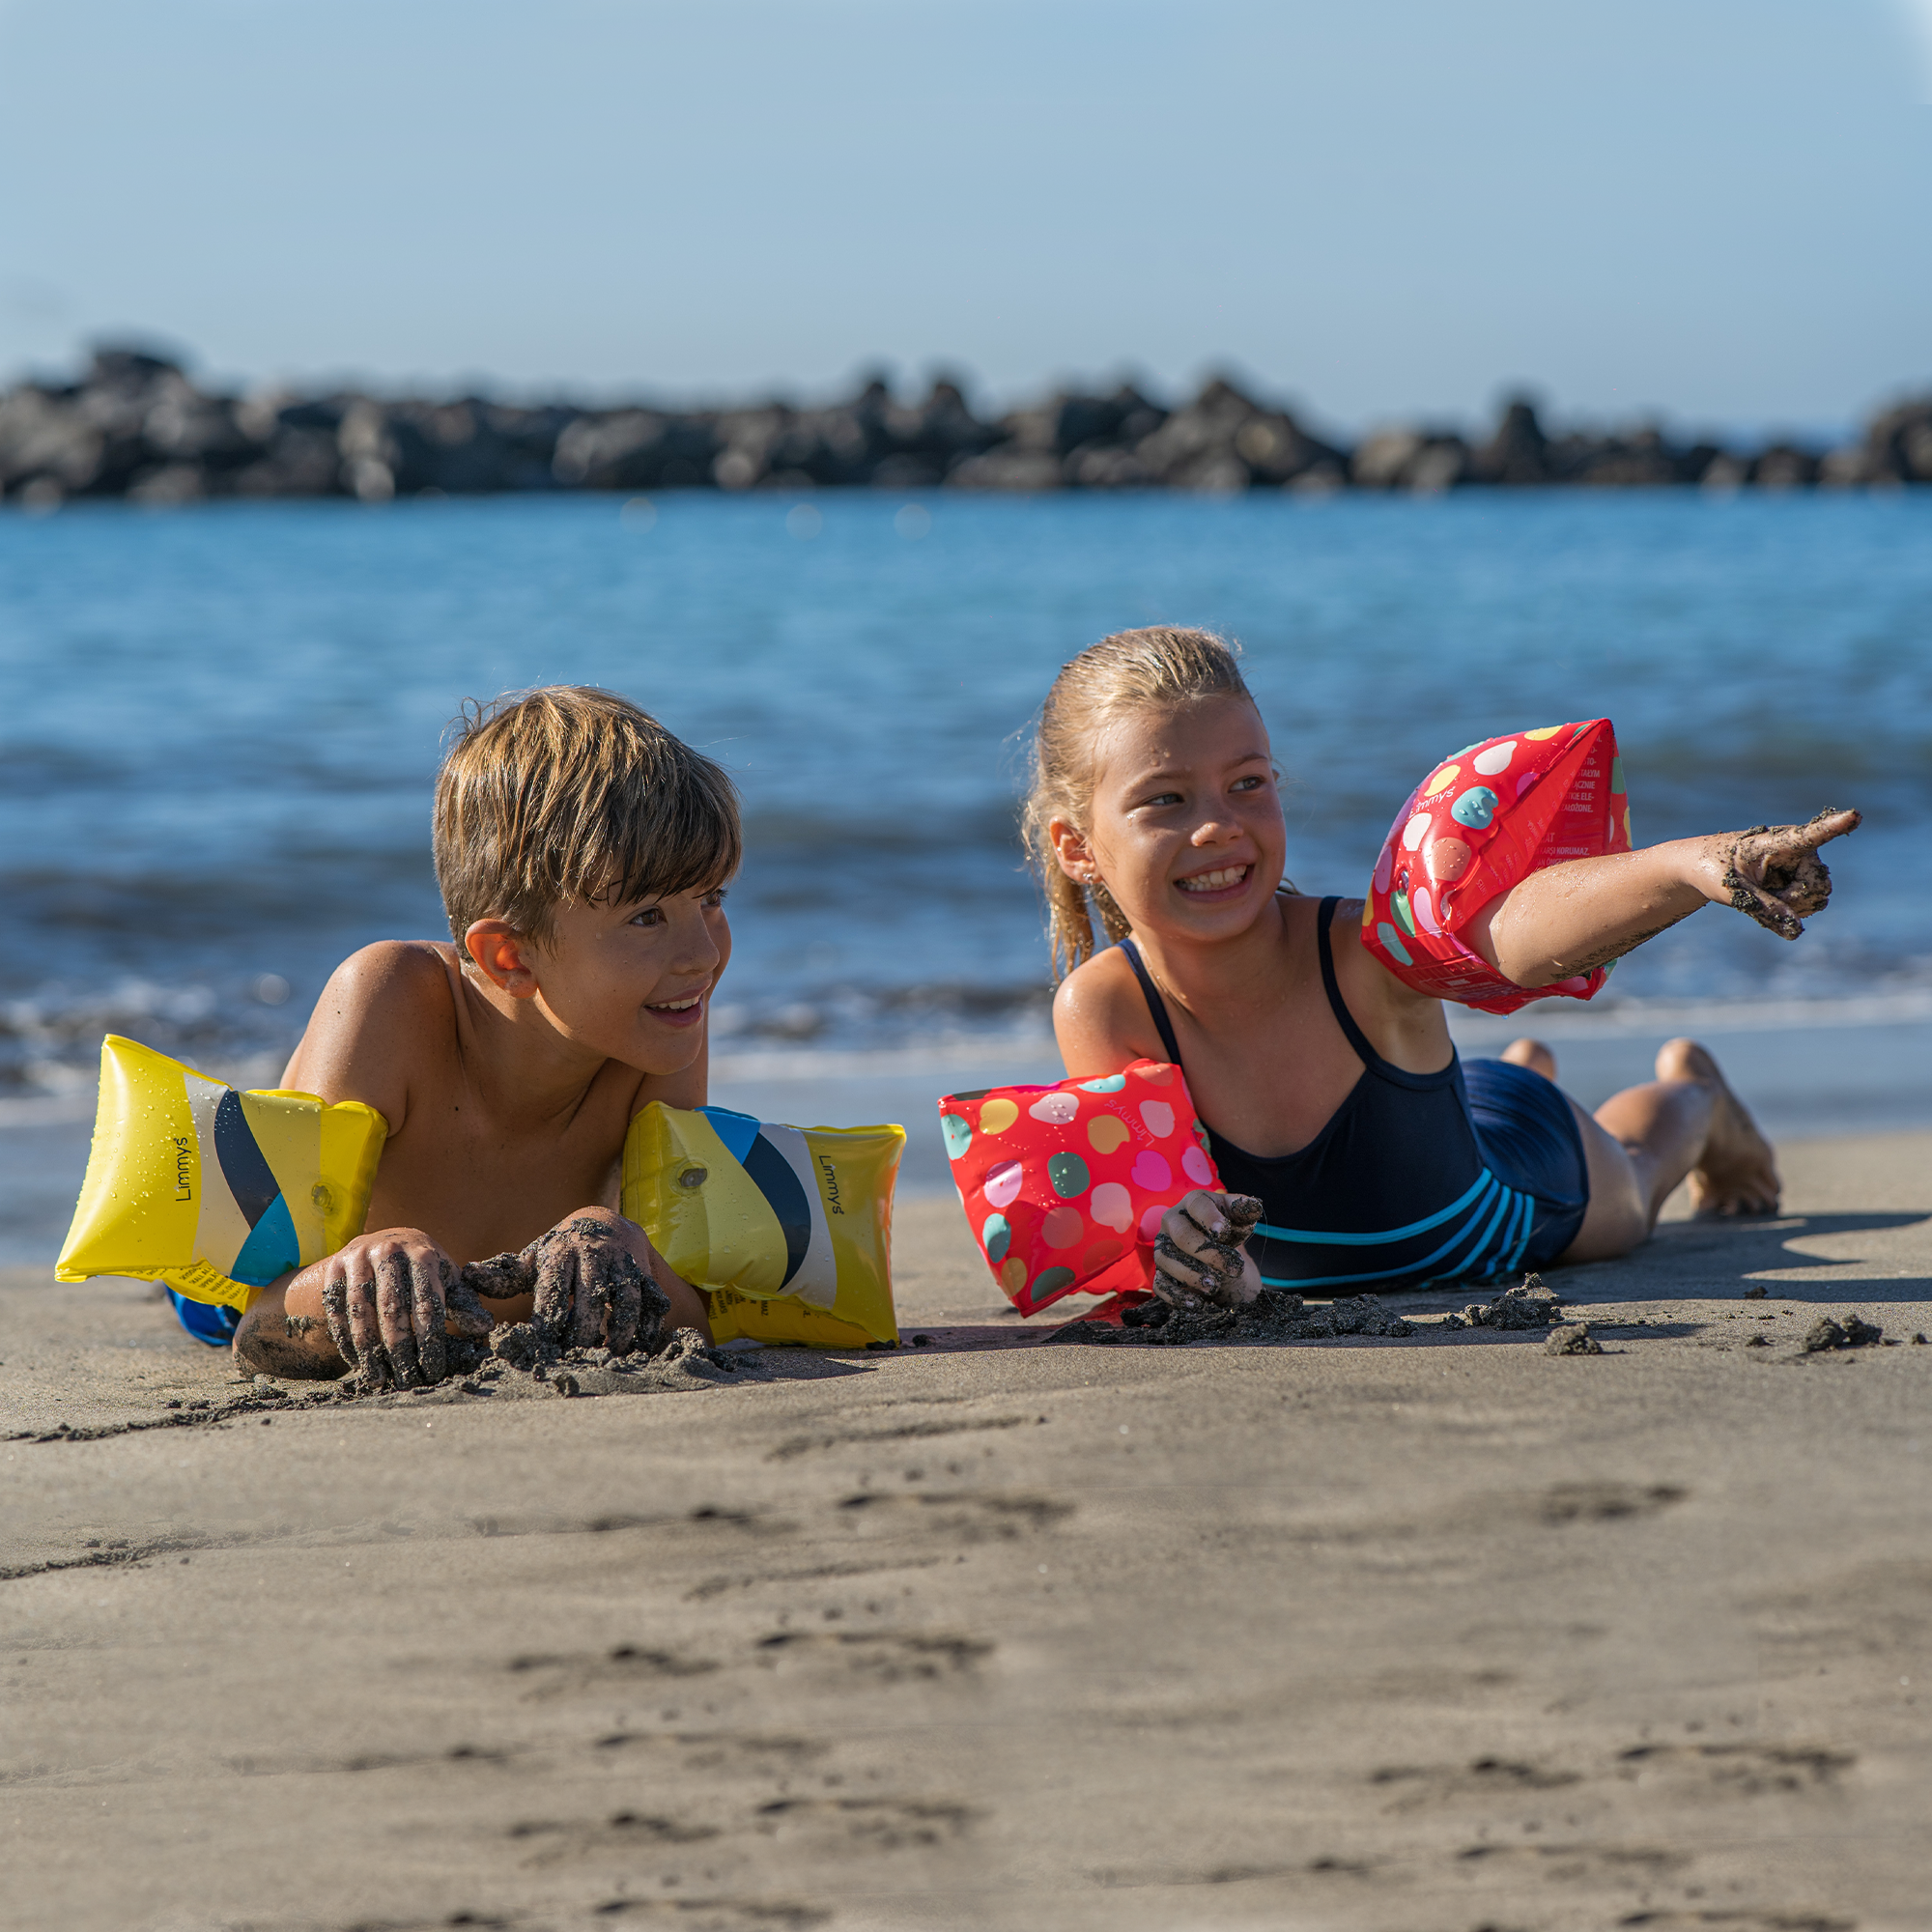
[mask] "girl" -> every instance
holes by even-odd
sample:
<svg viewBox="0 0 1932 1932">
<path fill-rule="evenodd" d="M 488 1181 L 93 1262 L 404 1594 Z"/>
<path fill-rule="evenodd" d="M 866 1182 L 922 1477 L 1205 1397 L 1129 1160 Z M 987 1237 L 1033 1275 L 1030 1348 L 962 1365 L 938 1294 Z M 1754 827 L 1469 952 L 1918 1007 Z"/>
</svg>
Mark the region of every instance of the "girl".
<svg viewBox="0 0 1932 1932">
<path fill-rule="evenodd" d="M 1772 1151 L 1701 1045 L 1676 1038 L 1659 1052 L 1655 1082 L 1616 1094 L 1592 1118 L 1555 1087 L 1554 1056 L 1536 1039 L 1517 1039 L 1498 1060 L 1459 1061 L 1439 1001 L 1412 992 L 1357 941 L 1361 901 L 1304 897 L 1283 880 L 1286 836 L 1267 734 L 1228 644 L 1204 632 L 1150 628 L 1107 638 L 1062 669 L 1041 711 L 1023 831 L 1047 893 L 1056 971 L 1055 1032 L 1069 1078 L 1111 1074 L 1142 1057 L 1182 1065 L 1227 1193 L 1194 1192 L 1166 1217 L 1158 1291 L 1169 1300 L 1251 1301 L 1264 1284 L 1347 1294 L 1614 1258 L 1647 1238 L 1664 1200 L 1687 1175 L 1700 1215 L 1774 1213 L 1780 1185 Z M 1542 987 L 1622 955 L 1709 902 L 1738 905 L 1787 938 L 1829 898 L 1830 881 L 1814 848 L 1860 823 L 1842 811 L 1802 826 L 1705 837 L 1547 867 L 1492 900 L 1460 936 L 1506 979 Z M 1261 1219 L 1241 1248 L 1250 1207 L 1229 1197 L 1254 1196 Z M 1096 952 L 1090 904 L 1115 946 Z"/>
</svg>

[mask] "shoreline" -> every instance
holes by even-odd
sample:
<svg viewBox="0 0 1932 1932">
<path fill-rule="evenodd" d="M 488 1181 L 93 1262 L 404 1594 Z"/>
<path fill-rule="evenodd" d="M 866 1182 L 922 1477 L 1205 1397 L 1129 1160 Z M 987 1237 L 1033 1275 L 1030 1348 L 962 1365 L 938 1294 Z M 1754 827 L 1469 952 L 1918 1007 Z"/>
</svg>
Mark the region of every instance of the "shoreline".
<svg viewBox="0 0 1932 1932">
<path fill-rule="evenodd" d="M 1552 1011 L 1553 1001 L 1506 1019 L 1459 1010 L 1452 1014 L 1452 1036 L 1464 1058 L 1492 1055 L 1520 1034 L 1536 1032 L 1558 1055 L 1560 1084 L 1590 1110 L 1623 1087 L 1648 1081 L 1657 1047 L 1682 1032 L 1710 1037 L 1734 1088 L 1773 1141 L 1803 1135 L 1838 1138 L 1932 1126 L 1932 1012 L 1931 1001 L 1911 994 L 1882 1007 L 1880 1002 L 1782 1003 L 1765 1009 L 1721 1002 L 1607 1011 Z M 1064 1076 L 1050 1038 L 1019 1037 L 990 1044 L 960 1039 L 930 1047 L 842 1053 L 786 1049 L 720 1055 L 713 1067 L 712 1102 L 763 1119 L 806 1125 L 897 1122 L 909 1131 L 897 1190 L 905 1201 L 952 1197 L 952 1181 L 937 1128 L 938 1098 L 945 1094 L 1001 1085 L 1051 1085 Z M 0 1211 L 0 1267 L 49 1263 L 66 1232 L 84 1171 L 95 1109 L 92 1088 L 71 1094 L 0 1103 L 0 1157 L 11 1179 Z"/>
</svg>

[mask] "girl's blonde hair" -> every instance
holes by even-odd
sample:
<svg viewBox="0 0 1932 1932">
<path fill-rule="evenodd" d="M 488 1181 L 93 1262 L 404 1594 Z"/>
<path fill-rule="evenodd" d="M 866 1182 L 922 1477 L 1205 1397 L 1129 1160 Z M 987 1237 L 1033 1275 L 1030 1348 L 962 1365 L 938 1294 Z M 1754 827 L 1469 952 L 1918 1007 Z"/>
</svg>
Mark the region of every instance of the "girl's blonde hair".
<svg viewBox="0 0 1932 1932">
<path fill-rule="evenodd" d="M 1049 823 L 1059 818 L 1084 830 L 1091 825 L 1096 736 L 1122 713 L 1149 706 L 1179 704 L 1210 696 L 1235 696 L 1253 702 L 1236 663 L 1237 647 L 1207 631 L 1158 627 L 1117 633 L 1091 646 L 1062 668 L 1041 707 L 1034 741 L 1021 830 L 1027 852 L 1044 892 L 1055 977 L 1064 979 L 1097 950 L 1091 912 L 1096 912 L 1109 942 L 1127 937 L 1131 925 L 1102 884 L 1076 882 L 1062 869 L 1048 835 Z"/>
</svg>

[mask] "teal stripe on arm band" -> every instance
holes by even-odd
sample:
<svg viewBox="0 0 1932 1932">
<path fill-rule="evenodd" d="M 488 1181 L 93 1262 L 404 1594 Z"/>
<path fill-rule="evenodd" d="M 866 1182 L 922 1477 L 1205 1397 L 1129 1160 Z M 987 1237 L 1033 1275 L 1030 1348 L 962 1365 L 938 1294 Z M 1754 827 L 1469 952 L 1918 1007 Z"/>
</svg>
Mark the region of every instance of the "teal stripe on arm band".
<svg viewBox="0 0 1932 1932">
<path fill-rule="evenodd" d="M 1463 1195 L 1435 1214 L 1403 1227 L 1376 1233 L 1336 1233 L 1292 1230 L 1262 1223 L 1254 1231 L 1256 1235 L 1282 1241 L 1313 1245 L 1368 1246 L 1403 1240 L 1428 1232 L 1475 1205 L 1488 1189 L 1501 1187 L 1487 1167 Z"/>
</svg>

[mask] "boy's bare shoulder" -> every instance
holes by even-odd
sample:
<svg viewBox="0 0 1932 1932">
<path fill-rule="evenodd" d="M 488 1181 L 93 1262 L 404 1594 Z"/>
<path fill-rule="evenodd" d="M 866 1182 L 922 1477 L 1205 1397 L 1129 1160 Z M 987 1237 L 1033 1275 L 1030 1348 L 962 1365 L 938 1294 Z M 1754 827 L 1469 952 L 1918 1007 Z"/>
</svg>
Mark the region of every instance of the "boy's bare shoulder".
<svg viewBox="0 0 1932 1932">
<path fill-rule="evenodd" d="M 451 950 L 431 942 L 383 941 L 358 949 L 334 969 L 318 1001 L 309 1028 L 327 1016 L 380 1029 L 416 1027 L 433 1015 L 453 1016 Z"/>
<path fill-rule="evenodd" d="M 456 1022 L 452 950 L 431 942 L 386 941 L 364 947 L 341 962 L 326 984 L 284 1078 L 284 1085 L 319 1094 L 327 1100 L 361 1099 L 384 1114 L 393 1134 L 401 1128 L 412 1078 L 429 1070 L 445 1045 L 454 1049 Z"/>
<path fill-rule="evenodd" d="M 390 941 L 374 942 L 348 955 L 329 977 L 328 987 L 395 991 L 438 989 L 446 996 L 454 948 L 436 941 Z"/>
</svg>

